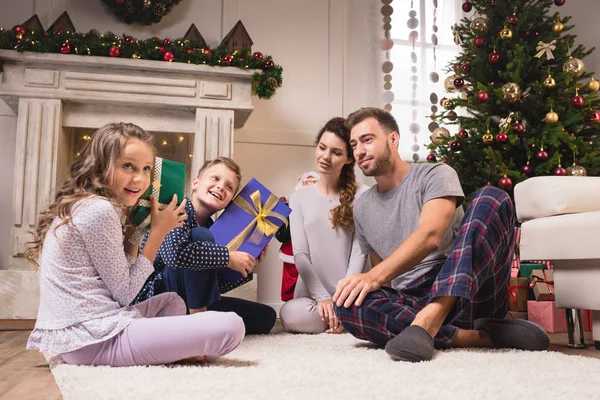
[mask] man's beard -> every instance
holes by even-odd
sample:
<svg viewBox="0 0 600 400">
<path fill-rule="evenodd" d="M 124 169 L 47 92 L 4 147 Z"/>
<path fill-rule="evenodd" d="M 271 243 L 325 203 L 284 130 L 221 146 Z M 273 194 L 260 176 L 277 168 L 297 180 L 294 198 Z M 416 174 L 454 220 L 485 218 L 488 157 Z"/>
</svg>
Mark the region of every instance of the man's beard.
<svg viewBox="0 0 600 400">
<path fill-rule="evenodd" d="M 365 176 L 378 176 L 383 175 L 391 171 L 392 167 L 391 158 L 391 150 L 388 144 L 386 142 L 386 147 L 382 155 L 374 158 L 372 170 L 366 171 L 361 168 L 362 171 Z"/>
</svg>

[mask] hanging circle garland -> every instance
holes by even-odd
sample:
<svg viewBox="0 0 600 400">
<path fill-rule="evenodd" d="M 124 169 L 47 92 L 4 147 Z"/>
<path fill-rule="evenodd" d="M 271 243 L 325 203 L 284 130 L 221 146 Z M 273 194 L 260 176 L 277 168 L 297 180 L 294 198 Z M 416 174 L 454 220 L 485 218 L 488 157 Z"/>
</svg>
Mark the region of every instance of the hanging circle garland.
<svg viewBox="0 0 600 400">
<path fill-rule="evenodd" d="M 129 24 L 136 22 L 143 23 L 148 25 L 160 22 L 163 16 L 171 12 L 172 8 L 183 0 L 102 0 L 115 14 L 119 18 Z"/>
</svg>

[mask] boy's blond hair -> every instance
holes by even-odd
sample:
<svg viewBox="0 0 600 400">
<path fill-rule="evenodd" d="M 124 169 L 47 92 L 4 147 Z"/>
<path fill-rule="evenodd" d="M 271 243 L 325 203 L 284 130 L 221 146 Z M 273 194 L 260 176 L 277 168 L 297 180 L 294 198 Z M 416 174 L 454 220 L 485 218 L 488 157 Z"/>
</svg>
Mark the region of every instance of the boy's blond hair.
<svg viewBox="0 0 600 400">
<path fill-rule="evenodd" d="M 232 159 L 227 157 L 218 157 L 212 160 L 206 160 L 198 172 L 197 177 L 199 179 L 204 171 L 211 167 L 219 164 L 223 164 L 236 175 L 237 181 L 237 187 L 235 191 L 236 193 L 239 188 L 240 183 L 242 179 L 240 166 Z"/>
</svg>

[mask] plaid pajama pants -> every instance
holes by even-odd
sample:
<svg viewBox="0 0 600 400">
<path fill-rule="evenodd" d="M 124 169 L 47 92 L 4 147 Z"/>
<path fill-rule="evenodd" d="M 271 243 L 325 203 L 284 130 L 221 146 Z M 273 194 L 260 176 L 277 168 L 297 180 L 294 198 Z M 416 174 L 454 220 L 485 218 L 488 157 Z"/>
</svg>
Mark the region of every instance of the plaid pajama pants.
<svg viewBox="0 0 600 400">
<path fill-rule="evenodd" d="M 399 291 L 388 288 L 383 288 L 368 295 L 360 307 L 335 307 L 335 312 L 345 329 L 357 338 L 369 341 L 382 346 L 411 324 L 417 313 L 433 299 L 442 296 L 455 296 L 459 298 L 434 340 L 436 348 L 447 348 L 459 329 L 473 329 L 473 320 L 484 317 L 503 318 L 507 311 L 507 289 L 514 249 L 514 211 L 512 203 L 506 192 L 491 186 L 487 186 L 477 192 L 466 211 L 457 236 L 447 260 L 438 268 L 411 282 L 404 288 Z"/>
</svg>

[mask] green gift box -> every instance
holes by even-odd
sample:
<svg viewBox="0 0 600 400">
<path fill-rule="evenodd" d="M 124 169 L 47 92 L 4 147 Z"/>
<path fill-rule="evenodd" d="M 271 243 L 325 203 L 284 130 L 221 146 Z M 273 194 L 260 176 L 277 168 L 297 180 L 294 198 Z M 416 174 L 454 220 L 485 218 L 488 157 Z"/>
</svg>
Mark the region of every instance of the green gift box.
<svg viewBox="0 0 600 400">
<path fill-rule="evenodd" d="M 534 263 L 521 263 L 519 267 L 519 272 L 518 276 L 520 277 L 529 279 L 531 275 L 533 270 L 544 270 L 545 268 L 544 264 Z M 529 287 L 527 296 L 528 300 L 535 300 L 535 296 L 533 290 Z"/>
<path fill-rule="evenodd" d="M 184 164 L 158 157 L 155 157 L 153 170 L 151 176 L 151 183 L 148 189 L 140 198 L 137 205 L 132 212 L 130 216 L 132 224 L 142 230 L 149 228 L 150 224 L 151 203 L 150 199 L 150 195 L 154 195 L 157 199 L 159 203 L 159 209 L 165 208 L 172 200 L 174 194 L 177 194 L 178 204 L 184 199 L 185 193 L 186 167 Z"/>
</svg>

